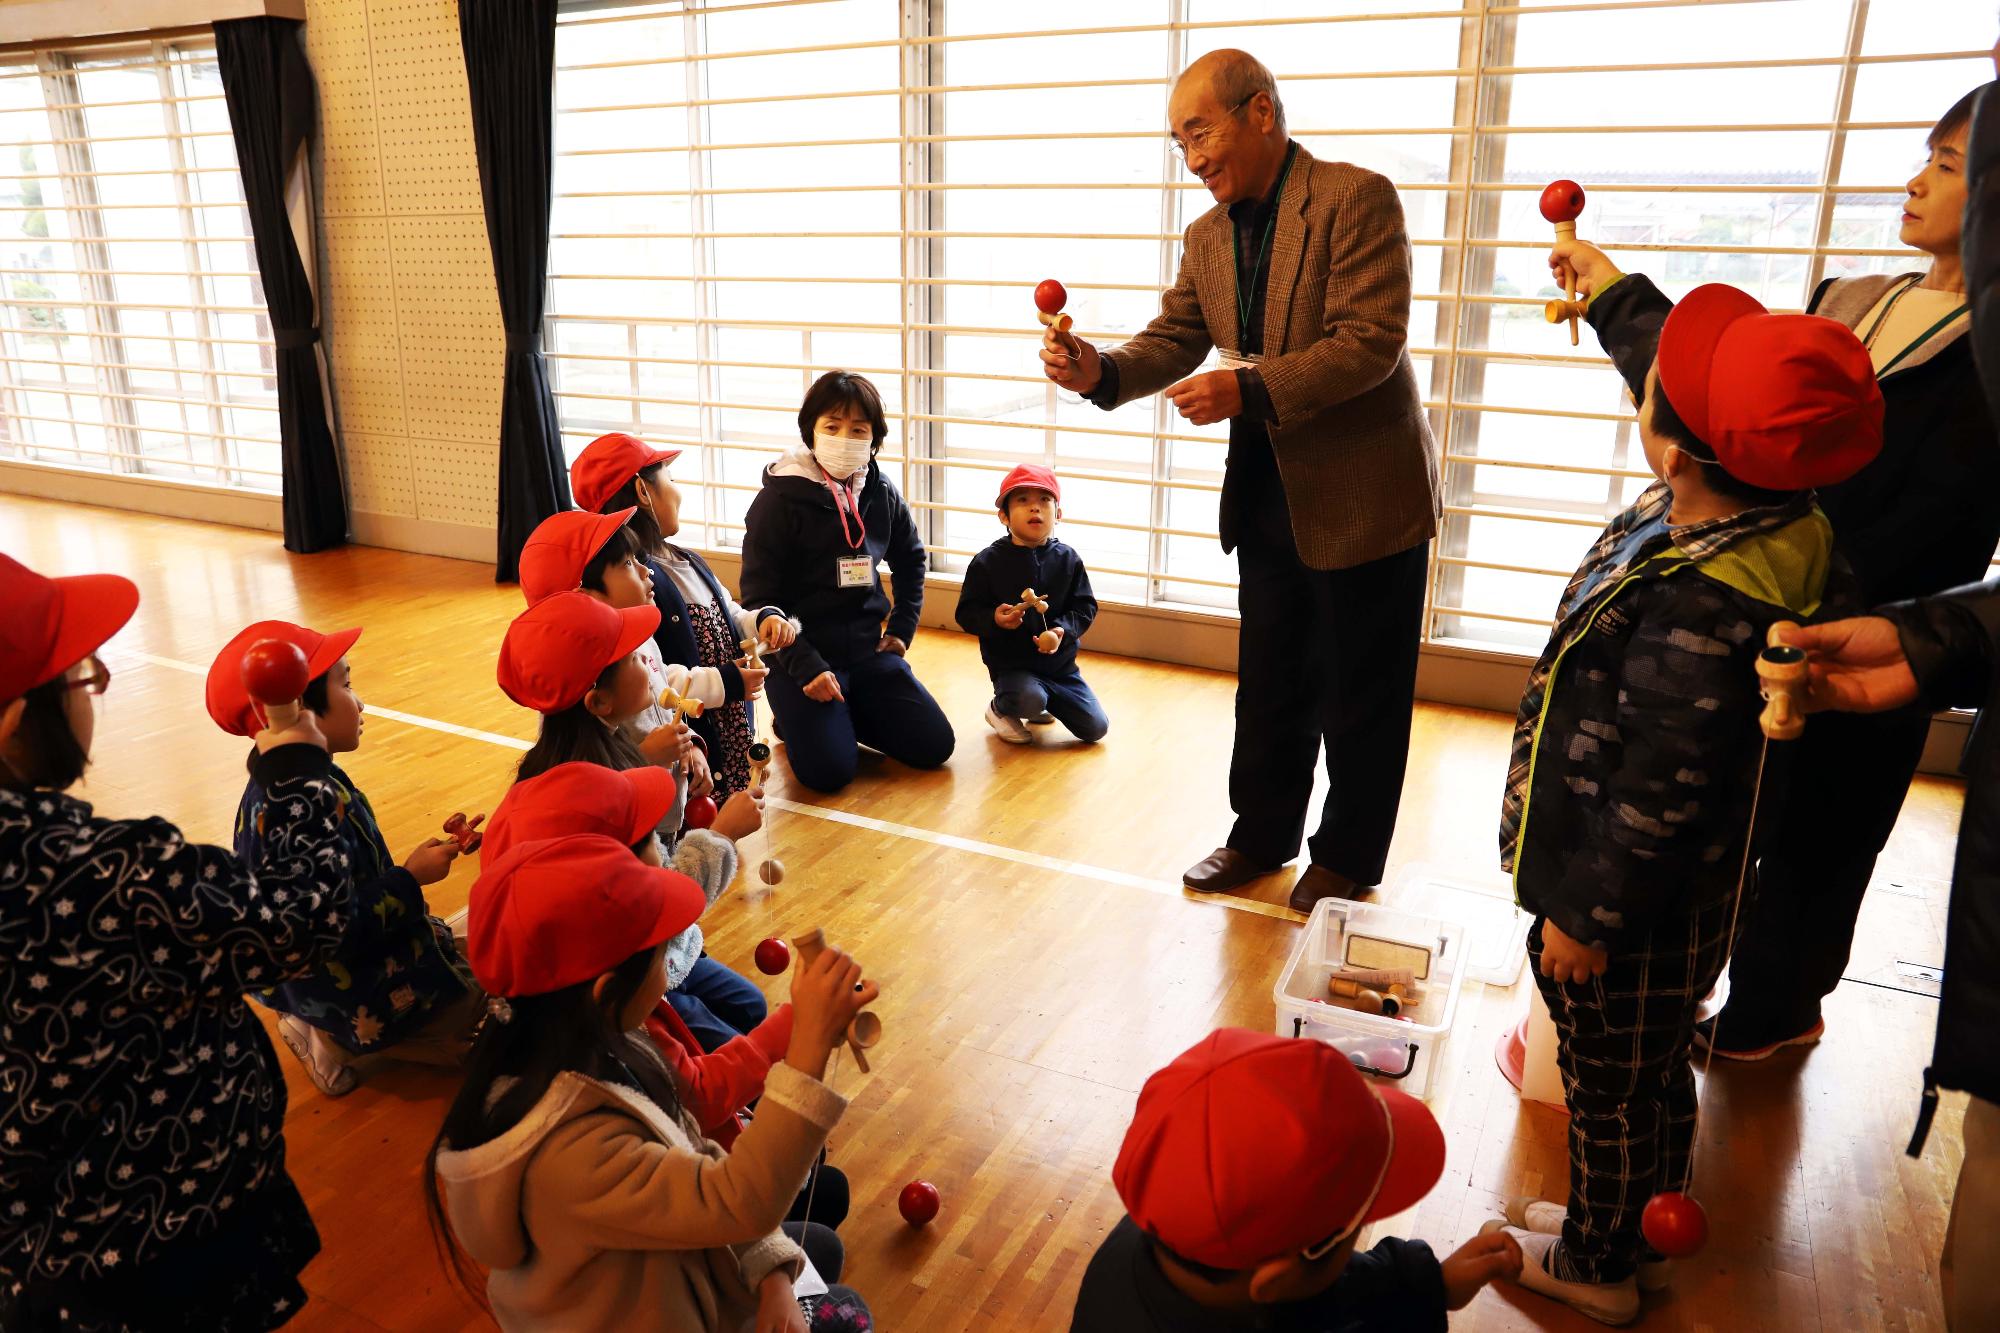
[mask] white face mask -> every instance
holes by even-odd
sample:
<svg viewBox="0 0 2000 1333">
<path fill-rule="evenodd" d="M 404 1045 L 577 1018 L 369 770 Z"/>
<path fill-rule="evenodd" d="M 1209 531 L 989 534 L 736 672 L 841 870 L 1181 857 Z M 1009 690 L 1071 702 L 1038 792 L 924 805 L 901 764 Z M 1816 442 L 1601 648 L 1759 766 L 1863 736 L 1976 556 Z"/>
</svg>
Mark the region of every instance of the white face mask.
<svg viewBox="0 0 2000 1333">
<path fill-rule="evenodd" d="M 813 454 L 823 471 L 836 480 L 845 480 L 866 467 L 872 455 L 872 441 L 868 439 L 851 439 L 841 435 L 815 432 Z"/>
</svg>

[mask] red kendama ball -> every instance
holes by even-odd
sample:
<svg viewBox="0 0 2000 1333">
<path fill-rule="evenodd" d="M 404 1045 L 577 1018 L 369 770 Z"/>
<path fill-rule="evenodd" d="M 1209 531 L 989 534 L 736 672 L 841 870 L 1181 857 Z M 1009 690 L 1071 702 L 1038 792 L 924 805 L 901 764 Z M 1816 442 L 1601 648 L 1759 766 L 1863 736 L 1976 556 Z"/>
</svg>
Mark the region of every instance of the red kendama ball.
<svg viewBox="0 0 2000 1333">
<path fill-rule="evenodd" d="M 1057 279 L 1049 278 L 1041 281 L 1034 290 L 1034 301 L 1038 309 L 1045 314 L 1054 315 L 1059 313 L 1065 308 L 1067 300 L 1066 288 Z"/>
<path fill-rule="evenodd" d="M 1550 183 L 1541 194 L 1539 207 L 1542 216 L 1551 223 L 1575 222 L 1585 205 L 1585 193 L 1581 186 L 1572 180 L 1562 179 Z"/>
<path fill-rule="evenodd" d="M 766 975 L 776 975 L 784 972 L 790 967 L 791 955 L 790 947 L 783 939 L 772 937 L 764 940 L 755 948 L 754 961 L 759 970 Z"/>
<path fill-rule="evenodd" d="M 898 1203 L 899 1211 L 906 1222 L 912 1226 L 921 1227 L 932 1221 L 939 1214 L 941 1203 L 940 1193 L 935 1186 L 923 1180 L 913 1180 L 905 1186 L 899 1194 Z"/>
<path fill-rule="evenodd" d="M 296 644 L 280 639 L 266 639 L 253 644 L 245 653 L 241 668 L 242 679 L 247 692 L 253 700 L 266 705 L 289 703 L 300 699 L 310 682 L 309 665 L 305 654 Z"/>
<path fill-rule="evenodd" d="M 683 821 L 685 827 L 691 829 L 706 829 L 711 827 L 718 814 L 718 808 L 711 796 L 697 795 L 689 798 L 686 804 Z"/>
<path fill-rule="evenodd" d="M 1708 1224 L 1704 1208 L 1691 1196 L 1677 1192 L 1663 1192 L 1650 1199 L 1642 1213 L 1641 1228 L 1645 1241 L 1661 1254 L 1670 1257 L 1685 1257 L 1699 1251 L 1707 1238 Z"/>
</svg>

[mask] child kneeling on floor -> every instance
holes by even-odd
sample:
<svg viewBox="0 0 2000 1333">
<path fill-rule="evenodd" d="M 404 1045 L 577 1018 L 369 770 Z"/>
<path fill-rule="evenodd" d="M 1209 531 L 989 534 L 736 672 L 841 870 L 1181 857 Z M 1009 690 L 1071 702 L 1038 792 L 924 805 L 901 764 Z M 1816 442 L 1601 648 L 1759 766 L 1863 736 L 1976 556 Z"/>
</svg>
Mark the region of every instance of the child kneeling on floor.
<svg viewBox="0 0 2000 1333">
<path fill-rule="evenodd" d="M 493 999 L 464 1082 L 432 1147 L 425 1175 L 432 1224 L 488 1270 L 486 1294 L 501 1328 L 650 1329 L 710 1333 L 799 1326 L 798 1302 L 809 1307 L 815 1329 L 869 1329 L 873 1323 L 860 1297 L 847 1288 L 797 1285 L 813 1271 L 837 1281 L 839 1244 L 823 1227 L 780 1224 L 847 1103 L 823 1082 L 830 1053 L 878 990 L 850 957 L 832 948 L 794 970 L 792 1030 L 783 1063 L 770 1068 L 756 1116 L 728 1153 L 705 1138 L 684 1109 L 673 1079 L 640 1028 L 664 992 L 664 945 L 702 912 L 703 891 L 679 872 L 647 865 L 612 837 L 576 834 L 515 846 L 485 869 L 470 894 L 469 951 L 475 973 Z"/>
<path fill-rule="evenodd" d="M 337 764 L 329 769 L 344 801 L 339 836 L 355 887 L 354 920 L 339 949 L 302 976 L 251 994 L 278 1012 L 277 1031 L 322 1094 L 337 1098 L 357 1086 L 356 1059 L 370 1055 L 454 1067 L 463 1061 L 483 1001 L 446 923 L 430 912 L 422 889 L 445 880 L 460 849 L 450 838 L 427 839 L 399 866 L 395 863 L 365 794 Z M 260 621 L 241 631 L 217 655 L 207 678 L 205 701 L 210 716 L 226 733 L 251 739 L 264 727 L 264 719 L 243 685 L 242 664 L 248 648 L 265 639 L 296 645 L 306 657 L 310 679 L 302 704 L 315 714 L 331 755 L 358 751 L 364 726 L 362 702 L 354 688 L 349 652 L 362 633 L 358 628 L 326 634 L 283 621 Z M 270 797 L 254 774 L 255 750 L 249 755 L 253 771 L 238 804 L 234 848 L 244 865 L 261 863 Z"/>
<path fill-rule="evenodd" d="M 1644 277 L 1622 275 L 1595 247 L 1566 241 L 1550 257 L 1590 298 L 1587 318 L 1634 394 L 1646 460 L 1658 480 L 1606 527 L 1574 574 L 1519 709 L 1499 840 L 1522 905 L 1535 914 L 1527 941 L 1558 1036 L 1571 1162 L 1567 1205 L 1516 1199 L 1507 1216 L 1528 1255 L 1521 1284 L 1613 1325 L 1637 1318 L 1641 1292 L 1665 1285 L 1668 1265 L 1641 1237 L 1641 1211 L 1652 1196 L 1687 1186 L 1698 1100 L 1689 1058 L 1698 1008 L 1725 966 L 1733 907 L 1748 864 L 1751 812 L 1763 770 L 1756 661 L 1773 623 L 1839 613 L 1852 590 L 1810 489 L 1849 478 L 1880 450 L 1883 404 L 1867 350 L 1848 328 L 1821 317 L 1770 314 L 1749 295 L 1725 285 L 1700 286 L 1675 306 Z"/>
<path fill-rule="evenodd" d="M 1086 570 L 1076 551 L 1053 537 L 1060 514 L 1060 483 L 1050 468 L 1021 464 L 1005 476 L 996 502 L 1006 533 L 969 561 L 955 615 L 962 629 L 977 638 L 996 693 L 984 713 L 989 726 L 1009 744 L 1028 744 L 1032 738 L 1024 722 L 1059 721 L 1082 741 L 1095 742 L 1107 735 L 1110 721 L 1076 665 L 1078 644 L 1096 617 L 1097 605 Z M 1045 610 L 1024 600 L 1029 589 L 1047 604 Z"/>
<path fill-rule="evenodd" d="M 1505 1234 L 1474 1237 L 1441 1263 L 1425 1242 L 1386 1238 L 1365 1253 L 1355 1253 L 1361 1227 L 1413 1207 L 1438 1182 L 1445 1161 L 1444 1136 L 1428 1108 L 1405 1093 L 1370 1086 L 1341 1052 L 1326 1043 L 1221 1028 L 1147 1079 L 1112 1171 L 1126 1213 L 1085 1269 L 1070 1333 L 1233 1333 L 1238 1330 L 1297 1330 L 1301 1333 L 1431 1333 L 1496 1277 L 1520 1271 L 1522 1251 Z"/>
</svg>

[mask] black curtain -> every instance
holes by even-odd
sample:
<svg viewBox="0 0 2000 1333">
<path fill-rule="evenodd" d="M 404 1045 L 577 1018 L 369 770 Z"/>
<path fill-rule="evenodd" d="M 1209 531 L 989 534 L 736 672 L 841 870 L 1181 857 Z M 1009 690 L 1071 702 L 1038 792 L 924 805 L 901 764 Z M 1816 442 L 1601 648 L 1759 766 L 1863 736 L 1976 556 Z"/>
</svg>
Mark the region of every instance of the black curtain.
<svg viewBox="0 0 2000 1333">
<path fill-rule="evenodd" d="M 556 0 L 459 0 L 459 17 L 488 233 L 507 344 L 500 447 L 497 582 L 515 581 L 519 551 L 540 521 L 572 506 L 557 415 L 539 342 L 544 306 L 551 207 L 553 78 Z"/>
<path fill-rule="evenodd" d="M 282 448 L 284 546 L 301 554 L 343 545 L 347 537 L 347 507 L 321 376 L 314 294 L 285 203 L 292 174 L 309 172 L 304 151 L 316 122 L 316 87 L 301 45 L 301 22 L 260 16 L 213 23 L 219 63 L 268 312 L 273 327 Z"/>
</svg>

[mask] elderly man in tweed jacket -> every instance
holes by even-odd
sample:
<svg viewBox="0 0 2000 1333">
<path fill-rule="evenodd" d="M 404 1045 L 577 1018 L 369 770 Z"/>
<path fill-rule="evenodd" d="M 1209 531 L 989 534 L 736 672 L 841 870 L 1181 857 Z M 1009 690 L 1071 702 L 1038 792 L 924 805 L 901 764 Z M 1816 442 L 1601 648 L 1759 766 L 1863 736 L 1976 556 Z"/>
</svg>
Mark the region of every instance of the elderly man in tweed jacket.
<svg viewBox="0 0 2000 1333">
<path fill-rule="evenodd" d="M 1384 177 L 1351 165 L 1320 161 L 1290 140 L 1271 72 L 1244 51 L 1219 50 L 1186 70 L 1169 97 L 1169 124 L 1175 146 L 1218 203 L 1187 228 L 1179 274 L 1149 328 L 1109 353 L 1052 330 L 1041 351 L 1047 377 L 1106 409 L 1163 390 L 1194 425 L 1229 420 L 1231 438 L 1219 513 L 1221 543 L 1239 554 L 1241 629 L 1230 799 L 1236 818 L 1226 845 L 1185 873 L 1188 888 L 1223 893 L 1276 870 L 1298 852 L 1308 812 L 1315 760 L 1324 741 L 1330 788 L 1290 905 L 1304 912 L 1325 896 L 1352 896 L 1380 881 L 1404 778 L 1430 536 L 1439 516 L 1438 463 L 1406 346 L 1413 264 L 1397 193 Z M 1224 368 L 1188 378 L 1214 347 Z"/>
</svg>

